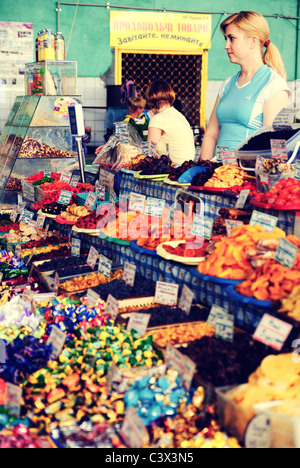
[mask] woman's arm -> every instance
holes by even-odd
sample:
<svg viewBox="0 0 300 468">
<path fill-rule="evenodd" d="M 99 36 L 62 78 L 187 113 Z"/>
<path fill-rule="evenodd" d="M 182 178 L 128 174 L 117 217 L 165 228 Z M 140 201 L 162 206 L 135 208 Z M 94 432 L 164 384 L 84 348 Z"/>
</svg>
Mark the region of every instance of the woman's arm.
<svg viewBox="0 0 300 468">
<path fill-rule="evenodd" d="M 274 120 L 277 115 L 283 108 L 288 106 L 288 92 L 286 91 L 281 91 L 277 93 L 265 103 L 263 111 L 263 126 L 270 126 L 272 125 Z"/>
<path fill-rule="evenodd" d="M 164 133 L 163 130 L 160 129 L 155 127 L 148 127 L 148 134 L 147 141 L 156 143 L 157 145 L 159 141 L 163 133 Z"/>
<path fill-rule="evenodd" d="M 202 141 L 201 150 L 201 160 L 208 160 L 213 158 L 215 149 L 219 136 L 220 128 L 216 114 L 216 109 L 221 99 L 218 97 L 214 106 L 209 122 Z"/>
</svg>

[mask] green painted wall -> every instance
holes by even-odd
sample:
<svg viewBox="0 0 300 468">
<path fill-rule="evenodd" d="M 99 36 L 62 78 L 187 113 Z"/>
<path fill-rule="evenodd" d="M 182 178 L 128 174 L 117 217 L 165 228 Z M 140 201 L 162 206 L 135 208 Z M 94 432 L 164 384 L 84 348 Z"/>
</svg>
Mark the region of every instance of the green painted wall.
<svg viewBox="0 0 300 468">
<path fill-rule="evenodd" d="M 116 5 L 137 8 L 148 8 L 154 11 L 165 7 L 167 11 L 176 10 L 207 12 L 234 12 L 251 9 L 259 12 L 264 15 L 279 15 L 279 17 L 271 18 L 267 17 L 271 32 L 270 36 L 271 40 L 280 50 L 288 73 L 288 80 L 299 79 L 300 71 L 300 58 L 295 73 L 296 53 L 296 38 L 297 22 L 293 19 L 282 19 L 280 15 L 294 17 L 299 16 L 299 0 L 251 0 L 217 0 L 213 2 L 209 0 L 159 0 L 119 0 Z M 85 3 L 91 4 L 102 3 L 90 0 L 80 1 L 75 19 L 76 5 L 76 0 L 73 0 L 74 5 L 60 5 L 60 30 L 65 38 L 67 50 L 67 60 L 78 61 L 78 76 L 97 77 L 110 71 L 113 63 L 113 51 L 109 44 L 109 11 L 106 7 L 83 5 Z M 0 0 L 0 21 L 6 21 L 29 22 L 33 23 L 34 35 L 41 29 L 50 28 L 57 32 L 57 2 L 53 0 Z M 225 14 L 212 14 L 212 46 L 209 53 L 208 80 L 221 80 L 235 71 L 230 63 L 224 50 L 224 39 L 218 27 Z"/>
</svg>

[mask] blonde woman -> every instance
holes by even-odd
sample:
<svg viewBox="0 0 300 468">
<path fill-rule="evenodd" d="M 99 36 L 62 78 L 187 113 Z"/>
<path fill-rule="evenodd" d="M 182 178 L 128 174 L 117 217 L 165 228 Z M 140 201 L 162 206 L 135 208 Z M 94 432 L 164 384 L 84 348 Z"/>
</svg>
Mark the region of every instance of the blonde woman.
<svg viewBox="0 0 300 468">
<path fill-rule="evenodd" d="M 281 109 L 288 106 L 291 94 L 286 81 L 286 72 L 278 48 L 269 40 L 269 25 L 262 15 L 253 11 L 242 11 L 228 17 L 221 23 L 220 27 L 225 39 L 225 49 L 231 63 L 236 64 L 241 68 L 239 72 L 225 80 L 220 89 L 203 139 L 201 151 L 201 159 L 205 160 L 210 159 L 215 155 L 216 146 L 226 147 L 230 150 L 234 150 L 239 144 L 253 132 L 263 126 L 272 125 L 274 119 Z"/>
</svg>

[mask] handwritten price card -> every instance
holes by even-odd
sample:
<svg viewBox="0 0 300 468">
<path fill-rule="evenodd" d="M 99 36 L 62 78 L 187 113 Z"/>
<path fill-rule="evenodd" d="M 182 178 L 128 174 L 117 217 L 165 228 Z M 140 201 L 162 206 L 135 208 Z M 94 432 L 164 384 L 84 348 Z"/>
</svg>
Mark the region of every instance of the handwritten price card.
<svg viewBox="0 0 300 468">
<path fill-rule="evenodd" d="M 146 332 L 150 318 L 151 314 L 135 313 L 130 313 L 129 316 L 129 320 L 127 326 L 127 331 L 134 330 L 141 336 L 144 336 Z"/>
<path fill-rule="evenodd" d="M 155 298 L 155 302 L 162 304 L 173 306 L 177 304 L 178 293 L 179 285 L 167 283 L 165 282 L 157 281 L 156 283 Z"/>
<path fill-rule="evenodd" d="M 84 206 L 88 209 L 92 211 L 95 203 L 97 199 L 97 194 L 93 192 L 89 192 L 89 193 L 85 202 Z"/>
<path fill-rule="evenodd" d="M 112 261 L 102 254 L 100 254 L 98 267 L 98 271 L 103 274 L 106 278 L 110 278 L 112 267 Z"/>
<path fill-rule="evenodd" d="M 72 197 L 73 196 L 73 192 L 64 190 L 61 190 L 60 195 L 58 201 L 58 203 L 65 205 L 69 205 Z"/>
<path fill-rule="evenodd" d="M 271 150 L 272 158 L 288 159 L 286 144 L 286 140 L 274 139 L 270 139 Z"/>
<path fill-rule="evenodd" d="M 283 238 L 280 238 L 278 246 L 275 252 L 275 259 L 281 263 L 283 265 L 288 267 L 289 268 L 293 268 L 298 252 L 298 247 L 296 246 L 292 243 Z"/>
<path fill-rule="evenodd" d="M 52 352 L 51 357 L 52 359 L 56 359 L 60 354 L 64 345 L 65 341 L 67 335 L 57 327 L 56 326 L 52 326 L 51 332 L 47 341 L 47 345 L 52 345 Z"/>
<path fill-rule="evenodd" d="M 123 275 L 122 279 L 126 282 L 125 283 L 131 286 L 135 285 L 134 284 L 136 271 L 136 265 L 132 264 L 128 262 L 125 262 L 124 265 Z"/>
<path fill-rule="evenodd" d="M 145 208 L 146 196 L 144 195 L 131 192 L 130 194 L 129 203 L 129 211 L 133 211 L 137 212 L 144 213 Z"/>
<path fill-rule="evenodd" d="M 230 314 L 221 312 L 218 312 L 216 316 L 215 323 L 215 336 L 222 339 L 226 341 L 232 342 L 233 340 L 234 324 L 234 316 Z"/>
<path fill-rule="evenodd" d="M 120 431 L 122 437 L 126 443 L 127 446 L 133 448 L 140 448 L 149 442 L 149 434 L 147 429 L 133 407 L 131 407 L 126 411 L 126 415 L 124 419 L 122 427 Z"/>
<path fill-rule="evenodd" d="M 237 157 L 236 158 L 236 153 L 233 149 L 233 151 L 223 151 L 221 152 L 221 156 L 222 164 L 225 165 L 231 165 L 238 166 Z"/>
<path fill-rule="evenodd" d="M 80 255 L 81 244 L 81 240 L 77 238 L 72 238 L 71 249 L 71 255 L 79 257 Z"/>
<path fill-rule="evenodd" d="M 189 389 L 191 384 L 196 367 L 196 364 L 189 358 L 181 353 L 172 345 L 168 344 L 166 349 L 165 356 L 165 363 L 167 368 L 171 368 L 177 371 L 179 375 L 182 379 L 182 383 L 185 388 Z"/>
<path fill-rule="evenodd" d="M 94 269 L 96 263 L 99 255 L 97 250 L 92 246 L 91 245 L 89 252 L 87 260 L 87 264 L 93 269 Z"/>
<path fill-rule="evenodd" d="M 68 185 L 70 182 L 72 177 L 72 173 L 68 171 L 63 170 L 61 173 L 60 180 L 67 183 Z"/>
<path fill-rule="evenodd" d="M 186 313 L 186 315 L 189 315 L 193 300 L 194 296 L 194 292 L 189 289 L 185 284 L 182 289 L 182 291 L 178 305 L 178 307 Z"/>
<path fill-rule="evenodd" d="M 257 225 L 255 224 L 261 225 L 264 229 L 265 231 L 269 232 L 273 232 L 275 227 L 276 227 L 278 220 L 278 218 L 264 213 L 259 212 L 255 210 L 254 210 L 251 216 L 250 223 L 248 224 L 253 225 Z"/>
<path fill-rule="evenodd" d="M 292 329 L 292 325 L 282 321 L 268 314 L 264 314 L 253 336 L 253 338 L 279 351 L 281 350 L 283 345 L 286 340 Z"/>
<path fill-rule="evenodd" d="M 119 308 L 118 300 L 113 297 L 113 296 L 109 294 L 106 301 L 105 310 L 104 312 L 110 315 L 111 315 L 112 318 L 114 321 L 118 314 Z"/>
</svg>

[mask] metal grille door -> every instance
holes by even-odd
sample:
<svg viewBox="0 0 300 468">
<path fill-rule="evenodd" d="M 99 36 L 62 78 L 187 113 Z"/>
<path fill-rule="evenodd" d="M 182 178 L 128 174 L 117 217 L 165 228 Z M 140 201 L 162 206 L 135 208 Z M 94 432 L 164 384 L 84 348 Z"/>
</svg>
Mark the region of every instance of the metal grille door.
<svg viewBox="0 0 300 468">
<path fill-rule="evenodd" d="M 156 79 L 163 79 L 167 81 L 171 84 L 182 107 L 182 112 L 188 120 L 191 126 L 205 126 L 205 100 L 207 76 L 207 67 L 205 50 L 201 55 L 174 53 L 153 53 L 150 51 L 145 51 L 145 53 L 132 51 L 120 51 L 119 58 L 119 68 L 121 76 L 121 82 L 131 80 L 135 83 L 136 87 L 144 95 L 147 87 L 150 82 Z"/>
</svg>

